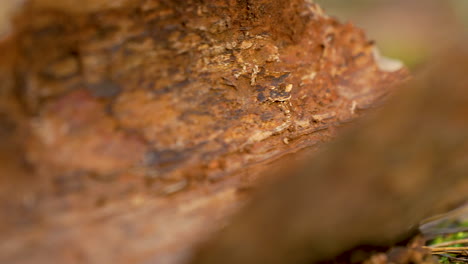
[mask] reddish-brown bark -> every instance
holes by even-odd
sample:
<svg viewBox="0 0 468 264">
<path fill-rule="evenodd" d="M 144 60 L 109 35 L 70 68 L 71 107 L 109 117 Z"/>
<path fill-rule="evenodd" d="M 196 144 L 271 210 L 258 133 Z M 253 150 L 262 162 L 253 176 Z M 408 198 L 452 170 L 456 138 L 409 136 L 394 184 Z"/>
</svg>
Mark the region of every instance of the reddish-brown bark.
<svg viewBox="0 0 468 264">
<path fill-rule="evenodd" d="M 294 153 L 307 152 L 333 137 L 335 128 L 356 118 L 386 95 L 390 87 L 406 77 L 406 71 L 380 64 L 375 55 L 375 46 L 359 29 L 326 16 L 317 5 L 302 0 L 282 1 L 104 1 L 64 2 L 37 0 L 26 5 L 17 17 L 13 34 L 1 44 L 6 54 L 0 61 L 3 94 L 1 98 L 2 119 L 15 129 L 5 130 L 5 142 L 9 135 L 17 143 L 7 150 L 16 155 L 5 155 L 4 163 L 18 165 L 4 171 L 2 211 L 8 221 L 0 226 L 4 238 L 0 245 L 0 262 L 17 263 L 149 263 L 179 263 L 196 243 L 224 224 L 228 218 L 247 198 L 259 175 L 276 161 Z M 20 157 L 28 164 L 28 171 L 10 160 L 11 156 Z"/>
<path fill-rule="evenodd" d="M 246 209 L 234 219 L 233 223 L 202 249 L 194 263 L 212 264 L 219 263 L 312 263 L 331 259 L 344 252 L 360 246 L 391 246 L 408 236 L 424 218 L 438 210 L 445 210 L 467 199 L 468 174 L 468 79 L 466 75 L 468 68 L 468 50 L 466 45 L 460 44 L 452 48 L 452 52 L 441 55 L 438 62 L 434 61 L 429 69 L 407 85 L 377 114 L 345 134 L 316 155 L 310 162 L 290 169 L 290 177 L 283 178 L 257 195 Z"/>
</svg>

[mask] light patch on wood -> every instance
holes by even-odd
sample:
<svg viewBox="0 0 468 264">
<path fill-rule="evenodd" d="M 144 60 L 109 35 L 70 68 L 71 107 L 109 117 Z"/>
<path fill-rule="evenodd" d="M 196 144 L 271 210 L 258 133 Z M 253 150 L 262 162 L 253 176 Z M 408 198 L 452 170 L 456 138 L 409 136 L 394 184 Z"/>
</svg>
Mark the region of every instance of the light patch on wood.
<svg viewBox="0 0 468 264">
<path fill-rule="evenodd" d="M 314 120 L 319 122 L 332 118 L 336 116 L 336 113 L 334 112 L 329 112 L 331 113 L 327 113 L 312 115 L 312 117 Z"/>
<path fill-rule="evenodd" d="M 252 47 L 253 46 L 253 42 L 249 41 L 243 41 L 240 46 L 240 49 L 248 49 Z"/>
<path fill-rule="evenodd" d="M 17 10 L 23 2 L 23 0 L 4 0 L 0 1 L 0 41 L 3 37 L 7 36 L 10 31 L 11 25 L 11 21 L 13 16 Z"/>
<path fill-rule="evenodd" d="M 353 114 L 354 116 L 355 112 L 355 111 L 357 107 L 357 103 L 354 99 L 352 102 L 351 108 L 350 106 L 350 110 L 351 114 Z"/>
<path fill-rule="evenodd" d="M 274 134 L 282 132 L 290 126 L 290 121 L 288 121 L 284 123 L 272 130 L 266 131 L 258 131 L 256 132 L 248 139 L 247 144 L 249 144 L 262 141 L 266 139 Z"/>
<path fill-rule="evenodd" d="M 183 180 L 176 183 L 172 184 L 168 186 L 163 189 L 163 193 L 167 195 L 173 194 L 183 190 L 184 189 L 188 186 L 188 184 L 187 180 Z"/>
<path fill-rule="evenodd" d="M 314 80 L 317 75 L 317 72 L 314 71 L 310 73 L 306 75 L 305 75 L 300 79 L 304 80 Z"/>
<path fill-rule="evenodd" d="M 403 62 L 399 60 L 394 59 L 386 57 L 381 55 L 379 50 L 377 49 L 379 48 L 374 48 L 373 51 L 373 55 L 377 64 L 378 68 L 382 71 L 387 72 L 394 72 L 399 70 L 403 68 L 404 66 Z"/>
<path fill-rule="evenodd" d="M 309 128 L 311 126 L 310 121 L 311 120 L 298 120 L 294 123 L 297 125 L 302 128 Z"/>
<path fill-rule="evenodd" d="M 236 190 L 237 189 L 233 188 L 218 193 L 213 195 L 201 196 L 199 197 L 201 198 L 196 199 L 189 203 L 182 203 L 178 208 L 181 213 L 186 213 L 195 211 L 201 208 L 205 207 L 211 203 L 215 203 L 218 201 L 222 202 L 225 201 L 235 201 L 237 196 L 236 194 Z"/>
<path fill-rule="evenodd" d="M 256 65 L 254 65 L 252 72 L 251 79 L 251 83 L 250 83 L 253 87 L 256 83 L 256 81 L 257 75 L 260 71 L 258 66 Z"/>
</svg>

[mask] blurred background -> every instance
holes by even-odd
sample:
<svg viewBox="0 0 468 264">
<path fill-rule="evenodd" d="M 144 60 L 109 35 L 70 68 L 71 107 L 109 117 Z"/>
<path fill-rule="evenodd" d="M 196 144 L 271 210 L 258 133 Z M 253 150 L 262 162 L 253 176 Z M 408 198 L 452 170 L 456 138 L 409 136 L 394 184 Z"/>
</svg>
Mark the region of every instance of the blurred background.
<svg viewBox="0 0 468 264">
<path fill-rule="evenodd" d="M 369 39 L 374 40 L 383 55 L 403 61 L 411 70 L 417 70 L 418 66 L 430 59 L 431 54 L 444 50 L 454 42 L 458 41 L 465 37 L 465 44 L 468 36 L 468 0 L 327 0 L 315 0 L 320 4 L 327 14 L 337 18 L 343 23 L 350 22 L 364 29 Z M 468 202 L 453 211 L 432 217 L 423 222 L 420 228 L 426 238 L 431 239 L 427 243 L 444 245 L 457 238 L 468 239 Z M 457 234 L 458 238 L 452 234 Z"/>
<path fill-rule="evenodd" d="M 351 22 L 365 30 L 369 39 L 374 39 L 384 56 L 400 59 L 411 68 L 415 68 L 425 60 L 431 53 L 449 45 L 455 39 L 468 32 L 468 0 L 315 0 L 322 6 L 326 13 L 337 18 L 342 22 Z"/>
</svg>

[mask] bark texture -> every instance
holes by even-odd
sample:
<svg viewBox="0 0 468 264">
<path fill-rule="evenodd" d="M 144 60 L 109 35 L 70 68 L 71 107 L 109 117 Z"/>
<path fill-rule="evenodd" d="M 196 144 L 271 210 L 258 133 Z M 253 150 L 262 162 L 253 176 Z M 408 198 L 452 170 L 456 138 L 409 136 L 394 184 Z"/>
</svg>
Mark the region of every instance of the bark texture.
<svg viewBox="0 0 468 264">
<path fill-rule="evenodd" d="M 374 45 L 359 29 L 326 16 L 316 4 L 301 0 L 281 1 L 165 1 L 149 0 L 119 1 L 59 1 L 35 0 L 27 3 L 16 17 L 14 31 L 1 44 L 0 76 L 1 80 L 0 112 L 3 154 L 1 210 L 6 221 L 0 224 L 0 263 L 179 263 L 187 257 L 193 245 L 226 223 L 228 216 L 246 200 L 259 175 L 275 161 L 290 154 L 311 150 L 334 135 L 335 128 L 354 119 L 385 96 L 393 85 L 406 77 L 406 71 L 391 63 L 378 61 Z"/>
<path fill-rule="evenodd" d="M 452 48 L 453 52 L 440 57 L 440 62 L 434 62 L 428 71 L 411 82 L 376 115 L 358 127 L 354 128 L 317 154 L 312 162 L 292 171 L 290 177 L 281 179 L 258 195 L 246 209 L 235 218 L 233 222 L 201 251 L 195 263 L 211 264 L 218 263 L 311 263 L 328 260 L 344 252 L 360 246 L 389 246 L 398 242 L 425 217 L 437 210 L 467 199 L 468 174 L 468 79 L 466 75 L 468 68 L 468 49 L 462 44 Z"/>
</svg>

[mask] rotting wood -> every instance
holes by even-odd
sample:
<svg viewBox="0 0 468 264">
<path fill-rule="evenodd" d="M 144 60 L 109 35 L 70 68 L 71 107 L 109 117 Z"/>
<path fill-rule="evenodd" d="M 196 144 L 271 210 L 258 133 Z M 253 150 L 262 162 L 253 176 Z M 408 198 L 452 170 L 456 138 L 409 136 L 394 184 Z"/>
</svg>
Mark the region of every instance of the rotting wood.
<svg viewBox="0 0 468 264">
<path fill-rule="evenodd" d="M 233 263 L 253 264 L 258 263 L 311 263 L 330 260 L 344 252 L 360 246 L 390 246 L 409 235 L 410 230 L 436 210 L 445 210 L 468 199 L 468 179 L 468 79 L 466 75 L 468 68 L 468 48 L 463 42 L 451 48 L 452 52 L 435 59 L 427 71 L 404 87 L 399 95 L 392 99 L 379 113 L 341 137 L 317 154 L 309 163 L 294 169 L 289 173 L 290 177 L 281 179 L 264 190 L 234 219 L 232 224 L 201 249 L 194 262 L 198 264 Z M 452 250 L 460 253 L 465 248 L 431 248 L 432 251 Z"/>
<path fill-rule="evenodd" d="M 3 167 L 1 209 L 6 219 L 1 225 L 0 262 L 11 263 L 181 263 L 196 243 L 226 223 L 228 219 L 248 198 L 262 172 L 273 168 L 276 160 L 294 159 L 292 154 L 311 151 L 334 137 L 336 128 L 362 115 L 366 109 L 382 100 L 394 85 L 407 77 L 406 69 L 392 71 L 377 59 L 374 45 L 359 29 L 329 17 L 315 4 L 303 0 L 281 1 L 137 1 L 62 1 L 34 0 L 25 5 L 17 17 L 12 34 L 0 44 L 4 55 L 0 60 L 1 88 L 0 107 L 2 123 L 8 124 L 1 142 L 17 142 L 5 150 L 1 162 L 15 166 Z"/>
</svg>

